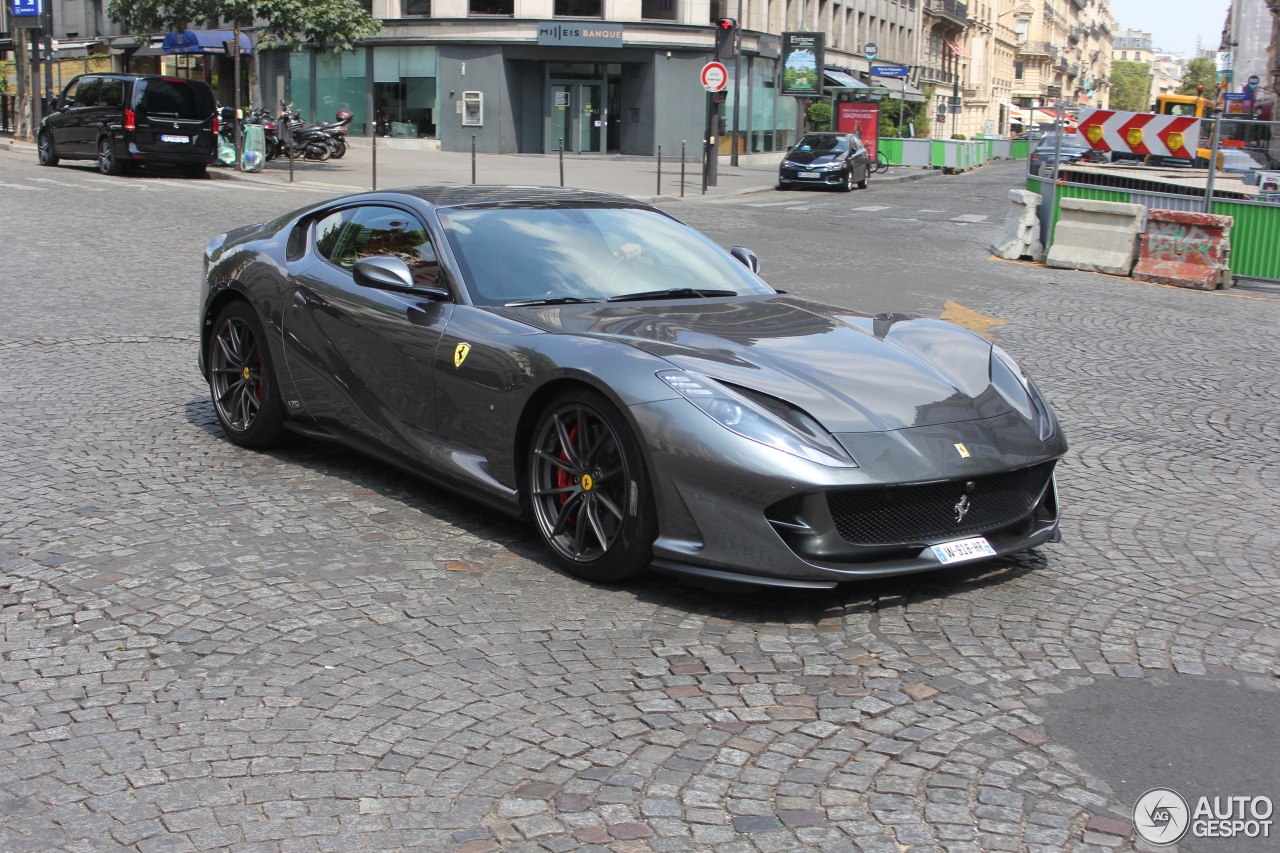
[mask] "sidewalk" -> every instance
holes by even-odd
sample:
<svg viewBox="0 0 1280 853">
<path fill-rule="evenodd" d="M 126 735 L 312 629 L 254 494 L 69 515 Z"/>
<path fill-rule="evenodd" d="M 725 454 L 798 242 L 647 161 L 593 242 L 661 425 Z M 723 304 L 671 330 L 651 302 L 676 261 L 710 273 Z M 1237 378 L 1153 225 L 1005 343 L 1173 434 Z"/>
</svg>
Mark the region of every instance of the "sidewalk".
<svg viewBox="0 0 1280 853">
<path fill-rule="evenodd" d="M 567 155 L 563 161 L 564 186 L 614 193 L 647 202 L 680 200 L 681 194 L 679 153 L 672 159 L 664 152 L 660 184 L 656 158 L 638 157 Z M 376 149 L 378 189 L 428 185 L 458 186 L 472 183 L 471 153 L 399 148 L 381 144 Z M 695 150 L 685 165 L 684 200 L 695 200 L 774 191 L 781 154 L 771 155 L 766 164 L 729 166 L 725 157 L 721 160 L 717 185 L 702 195 L 700 166 Z M 356 140 L 342 159 L 322 162 L 298 160 L 293 163 L 293 181 L 311 186 L 330 187 L 341 193 L 372 189 L 374 150 L 365 139 Z M 561 186 L 560 160 L 556 154 L 476 154 L 475 184 Z M 208 173 L 214 180 L 238 180 L 276 185 L 290 181 L 290 163 L 282 159 L 269 162 L 261 173 L 241 173 L 229 167 L 211 166 Z M 943 171 L 906 167 L 891 167 L 887 173 L 871 175 L 870 187 L 940 176 Z M 35 156 L 34 144 L 12 140 L 10 147 L 11 154 Z M 4 150 L 6 140 L 0 140 L 0 150 Z M 759 162 L 760 154 L 750 158 Z"/>
<path fill-rule="evenodd" d="M 563 160 L 563 185 L 618 194 L 647 202 L 675 200 L 681 198 L 681 163 L 664 153 L 660 182 L 656 158 L 566 155 Z M 429 185 L 450 186 L 472 184 L 472 159 L 470 153 L 377 146 L 377 188 Z M 556 154 L 475 155 L 475 184 L 561 186 L 561 161 Z M 727 159 L 721 161 L 717 184 L 702 195 L 700 164 L 695 158 L 685 162 L 684 200 L 692 200 L 775 191 L 779 155 L 767 165 L 728 166 Z M 374 149 L 366 144 L 355 144 L 342 159 L 319 162 L 300 160 L 294 162 L 294 181 L 355 191 L 372 188 Z M 289 162 L 281 160 L 270 162 L 260 174 L 245 174 L 223 167 L 210 169 L 210 174 L 220 179 L 280 182 L 289 180 Z M 888 173 L 873 175 L 870 184 L 894 183 L 942 174 L 938 171 L 895 166 Z"/>
</svg>

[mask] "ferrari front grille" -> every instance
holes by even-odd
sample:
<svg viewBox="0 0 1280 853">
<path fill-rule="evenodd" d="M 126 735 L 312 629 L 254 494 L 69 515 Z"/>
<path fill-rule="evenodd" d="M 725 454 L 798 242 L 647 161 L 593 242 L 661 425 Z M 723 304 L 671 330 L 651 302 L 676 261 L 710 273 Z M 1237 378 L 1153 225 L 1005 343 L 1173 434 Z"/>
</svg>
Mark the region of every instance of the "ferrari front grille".
<svg viewBox="0 0 1280 853">
<path fill-rule="evenodd" d="M 968 479 L 910 485 L 850 489 L 827 493 L 828 507 L 839 534 L 850 543 L 872 546 L 912 544 L 947 539 L 1003 528 L 1028 516 L 1036 506 L 1052 474 L 1054 463 L 1050 462 L 1024 469 Z"/>
</svg>

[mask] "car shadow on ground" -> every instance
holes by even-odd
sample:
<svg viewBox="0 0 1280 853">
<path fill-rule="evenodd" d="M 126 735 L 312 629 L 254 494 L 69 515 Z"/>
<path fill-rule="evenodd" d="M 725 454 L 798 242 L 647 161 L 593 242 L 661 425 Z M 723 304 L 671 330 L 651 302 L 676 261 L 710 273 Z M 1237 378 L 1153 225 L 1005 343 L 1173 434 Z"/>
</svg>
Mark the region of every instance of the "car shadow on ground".
<svg viewBox="0 0 1280 853">
<path fill-rule="evenodd" d="M 641 603 L 679 610 L 694 616 L 751 624 L 818 624 L 862 612 L 873 613 L 998 586 L 1046 567 L 1047 557 L 1038 549 L 1014 556 L 903 576 L 853 581 L 831 590 L 808 590 L 721 584 L 698 584 L 651 572 L 623 585 L 598 585 Z M 516 519 L 373 458 L 352 451 L 341 445 L 299 436 L 280 447 L 263 451 L 245 451 L 343 481 L 401 505 L 404 509 L 456 527 L 481 540 L 495 543 L 544 570 L 571 577 L 552 560 L 531 522 Z M 226 442 L 208 398 L 197 398 L 184 405 L 187 421 L 220 442 Z"/>
</svg>

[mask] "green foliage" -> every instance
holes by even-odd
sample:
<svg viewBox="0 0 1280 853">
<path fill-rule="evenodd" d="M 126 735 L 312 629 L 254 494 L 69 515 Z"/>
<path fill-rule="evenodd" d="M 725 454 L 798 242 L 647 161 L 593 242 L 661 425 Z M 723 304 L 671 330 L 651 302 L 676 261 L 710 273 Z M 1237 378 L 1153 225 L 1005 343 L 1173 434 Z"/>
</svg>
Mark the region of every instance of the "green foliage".
<svg viewBox="0 0 1280 853">
<path fill-rule="evenodd" d="M 831 125 L 832 113 L 832 108 L 829 102 L 824 100 L 820 101 L 816 101 L 810 105 L 806 111 L 806 118 L 817 127 L 818 130 L 829 130 Z"/>
<path fill-rule="evenodd" d="M 352 50 L 356 43 L 377 33 L 382 24 L 370 15 L 360 0 L 207 0 L 110 0 L 107 11 L 112 20 L 123 23 L 131 32 L 162 32 L 174 29 L 209 27 L 237 21 L 246 26 L 259 19 L 267 22 L 257 30 L 263 42 L 299 47 L 305 44 L 339 51 Z"/>
<path fill-rule="evenodd" d="M 953 140 L 965 141 L 967 139 L 966 135 L 958 133 L 953 133 L 950 138 Z"/>
<path fill-rule="evenodd" d="M 1205 56 L 1192 60 L 1188 65 L 1183 77 L 1178 93 L 1184 95 L 1197 95 L 1197 86 L 1204 86 L 1204 97 L 1215 98 L 1219 80 L 1215 61 Z"/>
<path fill-rule="evenodd" d="M 1112 81 L 1110 100 L 1110 108 L 1114 110 L 1141 112 L 1149 111 L 1152 105 L 1151 94 L 1151 69 L 1150 64 L 1119 60 L 1113 61 L 1111 73 Z"/>
</svg>

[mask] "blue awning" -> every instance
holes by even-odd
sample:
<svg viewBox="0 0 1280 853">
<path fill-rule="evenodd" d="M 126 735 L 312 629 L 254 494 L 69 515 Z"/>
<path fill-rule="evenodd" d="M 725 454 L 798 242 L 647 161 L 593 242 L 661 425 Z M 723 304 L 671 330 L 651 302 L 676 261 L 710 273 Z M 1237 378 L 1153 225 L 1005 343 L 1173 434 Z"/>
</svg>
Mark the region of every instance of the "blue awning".
<svg viewBox="0 0 1280 853">
<path fill-rule="evenodd" d="M 859 80 L 851 74 L 827 66 L 824 70 L 824 74 L 826 78 L 826 88 L 834 88 L 859 90 L 872 88 Z"/>
<path fill-rule="evenodd" d="M 233 30 L 201 30 L 187 29 L 180 31 L 170 31 L 165 37 L 161 46 L 162 53 L 166 55 L 179 54 L 225 54 L 224 43 L 234 40 Z M 252 44 L 247 34 L 242 32 L 240 36 L 240 55 L 252 55 L 253 50 Z"/>
</svg>

